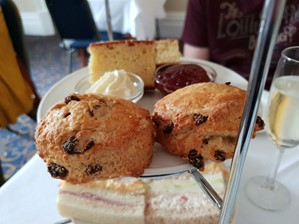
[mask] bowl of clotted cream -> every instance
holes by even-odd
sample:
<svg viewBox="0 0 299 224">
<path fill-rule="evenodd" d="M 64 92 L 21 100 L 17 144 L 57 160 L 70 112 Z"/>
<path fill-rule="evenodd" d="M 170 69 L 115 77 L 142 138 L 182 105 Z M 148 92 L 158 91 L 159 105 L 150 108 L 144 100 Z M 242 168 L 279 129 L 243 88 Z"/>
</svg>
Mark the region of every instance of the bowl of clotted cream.
<svg viewBox="0 0 299 224">
<path fill-rule="evenodd" d="M 75 87 L 75 93 L 93 93 L 111 96 L 122 98 L 133 102 L 135 103 L 141 99 L 144 93 L 144 83 L 141 77 L 137 75 L 127 71 L 123 70 L 115 70 L 104 73 L 97 81 L 92 83 L 89 81 L 89 77 L 85 77 L 78 82 Z"/>
</svg>

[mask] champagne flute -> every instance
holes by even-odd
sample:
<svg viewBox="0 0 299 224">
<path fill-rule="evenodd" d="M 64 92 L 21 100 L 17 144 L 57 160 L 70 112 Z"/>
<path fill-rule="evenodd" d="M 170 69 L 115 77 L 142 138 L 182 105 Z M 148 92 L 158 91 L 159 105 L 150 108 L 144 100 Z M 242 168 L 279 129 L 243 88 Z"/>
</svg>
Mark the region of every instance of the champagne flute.
<svg viewBox="0 0 299 224">
<path fill-rule="evenodd" d="M 285 209 L 290 202 L 290 195 L 288 189 L 281 183 L 276 180 L 279 166 L 285 149 L 291 148 L 299 145 L 299 133 L 298 129 L 299 125 L 299 46 L 294 46 L 283 50 L 274 75 L 270 91 L 267 108 L 266 127 L 266 132 L 268 137 L 275 145 L 277 149 L 277 158 L 268 177 L 257 176 L 252 178 L 247 182 L 245 192 L 250 201 L 257 206 L 263 209 L 271 211 L 276 211 Z"/>
</svg>

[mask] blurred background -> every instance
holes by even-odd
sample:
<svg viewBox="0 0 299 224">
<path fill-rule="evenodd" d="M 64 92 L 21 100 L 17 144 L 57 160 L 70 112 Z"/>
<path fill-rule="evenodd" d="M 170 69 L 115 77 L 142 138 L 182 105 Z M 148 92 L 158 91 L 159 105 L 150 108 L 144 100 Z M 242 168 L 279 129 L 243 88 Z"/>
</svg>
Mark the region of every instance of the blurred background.
<svg viewBox="0 0 299 224">
<path fill-rule="evenodd" d="M 54 30 L 52 22 L 44 0 L 12 0 L 17 6 L 20 12 L 24 28 L 27 35 L 33 35 L 46 36 L 54 34 Z M 188 0 L 166 0 L 164 6 L 166 17 L 158 20 L 158 25 L 160 29 L 160 38 L 168 38 L 170 37 L 175 38 L 180 38 L 183 27 L 184 20 L 185 16 L 185 12 L 187 5 Z M 101 1 L 97 0 L 88 0 L 93 4 L 101 3 Z M 114 6 L 110 4 L 111 11 Z"/>
</svg>

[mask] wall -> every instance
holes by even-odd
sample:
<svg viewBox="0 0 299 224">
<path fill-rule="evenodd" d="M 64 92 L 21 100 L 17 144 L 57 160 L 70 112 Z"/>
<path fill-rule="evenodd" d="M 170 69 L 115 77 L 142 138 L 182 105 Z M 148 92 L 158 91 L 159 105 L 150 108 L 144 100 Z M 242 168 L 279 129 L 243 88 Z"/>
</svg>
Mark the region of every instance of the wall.
<svg viewBox="0 0 299 224">
<path fill-rule="evenodd" d="M 28 0 L 26 1 L 26 5 L 24 0 L 13 0 L 13 1 L 17 6 L 22 13 L 31 12 L 37 11 L 38 9 L 38 8 L 35 1 L 34 0 L 32 1 L 33 0 L 28 1 Z"/>
<path fill-rule="evenodd" d="M 158 24 L 160 32 L 160 37 L 163 38 L 180 38 L 182 33 L 183 28 L 185 19 L 185 14 L 188 1 L 189 0 L 167 0 L 165 4 L 165 9 L 167 14 L 166 18 L 160 20 Z"/>
<path fill-rule="evenodd" d="M 167 11 L 174 12 L 172 11 L 180 12 L 184 12 L 186 8 L 188 1 L 189 0 L 167 0 L 165 4 L 165 10 Z"/>
<path fill-rule="evenodd" d="M 25 34 L 32 35 L 53 35 L 55 32 L 53 27 L 52 22 L 50 17 L 45 3 L 44 0 L 13 0 L 14 4 L 15 3 L 19 10 L 21 17 L 25 33 Z"/>
<path fill-rule="evenodd" d="M 28 35 L 40 35 L 44 36 L 49 35 L 53 35 L 55 31 L 45 3 L 44 0 L 13 0 L 17 6 L 20 12 L 25 32 Z M 165 4 L 165 8 L 167 17 L 158 21 L 158 25 L 160 32 L 160 37 L 163 38 L 173 37 L 174 38 L 180 38 L 181 34 L 185 17 L 185 11 L 188 0 L 167 0 Z"/>
</svg>

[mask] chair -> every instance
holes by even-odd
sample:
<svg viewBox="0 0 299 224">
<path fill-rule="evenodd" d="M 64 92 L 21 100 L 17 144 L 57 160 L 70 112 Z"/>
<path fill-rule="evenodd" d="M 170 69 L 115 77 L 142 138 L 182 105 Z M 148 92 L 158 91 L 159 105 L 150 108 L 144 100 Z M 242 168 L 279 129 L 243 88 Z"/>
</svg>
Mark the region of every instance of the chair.
<svg viewBox="0 0 299 224">
<path fill-rule="evenodd" d="M 72 55 L 77 49 L 81 58 L 83 67 L 87 65 L 86 50 L 90 43 L 100 41 L 100 34 L 98 31 L 92 15 L 91 11 L 89 7 L 89 3 L 85 0 L 46 0 L 46 4 L 53 22 L 55 29 L 61 40 L 59 46 L 66 50 L 68 59 L 68 63 L 67 67 L 69 74 L 72 69 Z"/>
</svg>

